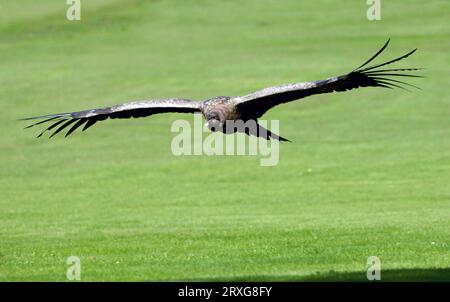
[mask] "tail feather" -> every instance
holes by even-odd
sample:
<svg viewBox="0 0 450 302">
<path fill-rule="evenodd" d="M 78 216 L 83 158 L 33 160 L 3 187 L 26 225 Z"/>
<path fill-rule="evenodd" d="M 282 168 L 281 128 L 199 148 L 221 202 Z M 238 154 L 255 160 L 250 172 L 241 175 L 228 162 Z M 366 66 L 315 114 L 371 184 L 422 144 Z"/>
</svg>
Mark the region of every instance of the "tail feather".
<svg viewBox="0 0 450 302">
<path fill-rule="evenodd" d="M 256 129 L 250 129 L 250 131 L 246 133 L 249 135 L 253 135 L 259 137 L 265 138 L 267 140 L 271 139 L 279 141 L 282 141 L 291 142 L 291 141 L 274 133 L 273 133 L 269 130 L 263 127 L 259 124 L 258 123 Z"/>
</svg>

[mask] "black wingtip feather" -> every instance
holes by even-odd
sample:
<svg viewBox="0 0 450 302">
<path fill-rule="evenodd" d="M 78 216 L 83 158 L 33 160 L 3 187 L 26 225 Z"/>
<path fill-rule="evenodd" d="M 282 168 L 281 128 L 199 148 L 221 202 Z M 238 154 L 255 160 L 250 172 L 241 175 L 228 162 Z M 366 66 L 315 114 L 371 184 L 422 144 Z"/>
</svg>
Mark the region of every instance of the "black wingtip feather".
<svg viewBox="0 0 450 302">
<path fill-rule="evenodd" d="M 389 78 L 376 77 L 372 78 L 375 79 L 377 81 L 379 80 L 395 82 L 401 84 L 407 85 L 408 86 L 413 87 L 417 89 L 421 90 L 421 88 L 417 86 L 401 81 Z"/>
<path fill-rule="evenodd" d="M 60 117 L 52 117 L 48 119 L 46 119 L 44 120 L 30 125 L 24 128 L 25 129 L 31 128 L 31 127 L 47 122 L 58 118 Z"/>
<path fill-rule="evenodd" d="M 403 86 L 409 86 L 417 89 L 421 89 L 420 87 L 401 81 L 392 78 L 399 77 L 420 78 L 424 76 L 406 73 L 408 72 L 421 70 L 424 68 L 397 68 L 379 69 L 379 68 L 404 59 L 408 57 L 417 51 L 417 48 L 401 56 L 383 63 L 378 64 L 366 67 L 365 66 L 372 61 L 385 50 L 389 43 L 390 39 L 389 39 L 380 50 L 367 61 L 359 67 L 351 72 L 348 76 L 354 77 L 360 83 L 359 86 L 377 86 L 387 88 L 399 88 L 410 91 Z"/>
<path fill-rule="evenodd" d="M 39 119 L 55 118 L 62 117 L 60 118 L 66 117 L 70 117 L 71 115 L 71 113 L 60 113 L 58 114 L 52 114 L 40 116 L 30 117 L 24 118 L 20 118 L 16 120 L 21 121 L 34 120 Z"/>
<path fill-rule="evenodd" d="M 377 68 L 393 63 L 401 60 L 408 57 L 414 53 L 416 50 L 417 52 L 417 48 L 413 50 L 406 54 L 394 59 L 387 62 L 371 66 L 368 67 L 363 69 L 357 69 L 357 71 L 359 71 L 366 72 L 374 69 Z"/>
<path fill-rule="evenodd" d="M 57 134 L 68 126 L 74 122 L 78 120 L 79 119 L 72 119 L 68 121 L 62 125 L 51 135 L 50 136 L 49 138 L 51 138 Z"/>
<path fill-rule="evenodd" d="M 379 55 L 384 51 L 389 44 L 390 43 L 390 39 L 389 37 L 387 41 L 383 46 L 383 47 L 374 54 L 370 59 L 365 62 L 360 66 L 353 70 L 355 71 L 360 69 L 365 66 L 372 61 Z"/>
<path fill-rule="evenodd" d="M 388 82 L 381 80 L 377 80 L 377 83 L 380 84 L 388 85 L 398 88 L 402 89 L 409 92 L 411 91 L 406 88 L 402 86 L 400 86 L 396 84 L 389 82 Z"/>
<path fill-rule="evenodd" d="M 69 136 L 72 133 L 79 127 L 85 123 L 88 120 L 84 118 L 82 119 L 81 119 L 76 123 L 72 126 L 66 134 L 65 137 Z"/>
<path fill-rule="evenodd" d="M 68 131 L 65 136 L 66 137 L 72 134 L 75 130 L 84 125 L 82 131 L 84 131 L 96 123 L 99 120 L 96 118 L 77 118 L 70 114 L 57 114 L 35 117 L 20 119 L 18 120 L 27 120 L 44 119 L 34 123 L 25 127 L 24 129 L 28 129 L 33 127 L 39 125 L 49 122 L 51 122 L 50 126 L 47 127 L 36 136 L 36 138 L 42 137 L 46 132 L 51 130 L 58 126 L 60 126 L 49 138 L 53 137 L 71 124 L 76 122 Z"/>
<path fill-rule="evenodd" d="M 89 119 L 88 121 L 83 128 L 82 131 L 83 132 L 92 126 L 97 122 L 97 119 L 93 118 Z"/>
<path fill-rule="evenodd" d="M 59 120 L 51 125 L 47 128 L 42 131 L 37 137 L 38 138 L 39 138 L 47 131 L 51 130 L 57 126 L 65 121 L 67 121 L 67 119 L 63 119 Z"/>
<path fill-rule="evenodd" d="M 398 68 L 396 69 L 385 69 L 370 71 L 365 72 L 367 73 L 384 72 L 391 72 L 396 71 L 394 72 L 403 71 L 417 71 L 426 69 L 424 68 Z"/>
<path fill-rule="evenodd" d="M 393 76 L 408 77 L 423 78 L 426 76 L 412 75 L 407 74 L 389 73 L 366 73 L 364 74 L 369 75 L 373 77 L 378 76 Z"/>
</svg>

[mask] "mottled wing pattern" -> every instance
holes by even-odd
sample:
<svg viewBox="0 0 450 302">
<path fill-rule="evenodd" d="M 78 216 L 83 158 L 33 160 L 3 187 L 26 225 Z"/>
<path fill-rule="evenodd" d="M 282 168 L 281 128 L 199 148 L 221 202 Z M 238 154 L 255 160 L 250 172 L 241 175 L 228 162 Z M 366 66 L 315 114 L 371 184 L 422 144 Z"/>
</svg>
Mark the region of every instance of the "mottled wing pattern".
<svg viewBox="0 0 450 302">
<path fill-rule="evenodd" d="M 415 86 L 395 79 L 395 77 L 422 77 L 416 75 L 406 74 L 405 72 L 420 70 L 420 68 L 379 69 L 381 67 L 403 59 L 414 53 L 416 49 L 402 56 L 384 63 L 362 68 L 383 52 L 389 43 L 389 39 L 384 46 L 373 56 L 358 68 L 347 74 L 322 80 L 311 82 L 298 83 L 281 86 L 271 87 L 255 92 L 251 94 L 235 98 L 236 105 L 242 114 L 250 118 L 259 118 L 269 109 L 280 104 L 300 99 L 311 95 L 318 94 L 344 91 L 362 87 L 377 87 L 392 88 L 396 87 L 405 89 L 404 85 L 419 88 Z"/>
<path fill-rule="evenodd" d="M 122 119 L 144 117 L 149 116 L 154 114 L 175 112 L 184 113 L 190 113 L 199 112 L 201 103 L 183 99 L 164 99 L 160 100 L 150 100 L 126 103 L 108 107 L 96 109 L 67 113 L 54 114 L 22 119 L 25 120 L 41 120 L 26 127 L 27 128 L 43 124 L 52 123 L 37 136 L 40 137 L 47 131 L 53 131 L 50 138 L 68 127 L 71 126 L 66 134 L 68 136 L 81 126 L 84 125 L 82 131 L 84 131 L 99 121 L 109 118 L 113 119 L 120 118 Z"/>
</svg>

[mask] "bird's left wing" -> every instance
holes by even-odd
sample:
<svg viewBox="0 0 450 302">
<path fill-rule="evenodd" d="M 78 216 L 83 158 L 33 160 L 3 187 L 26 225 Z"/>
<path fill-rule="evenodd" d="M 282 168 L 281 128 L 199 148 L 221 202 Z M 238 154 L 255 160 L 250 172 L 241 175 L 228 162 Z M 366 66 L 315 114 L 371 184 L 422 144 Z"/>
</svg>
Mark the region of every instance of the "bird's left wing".
<svg viewBox="0 0 450 302">
<path fill-rule="evenodd" d="M 146 117 L 154 114 L 175 112 L 186 113 L 191 113 L 200 112 L 201 103 L 184 99 L 163 99 L 159 100 L 150 100 L 126 103 L 109 107 L 82 111 L 48 115 L 22 119 L 23 120 L 40 120 L 28 126 L 28 128 L 49 122 L 51 125 L 43 130 L 37 137 L 41 137 L 46 131 L 54 131 L 50 137 L 54 136 L 70 125 L 72 126 L 65 135 L 67 136 L 84 124 L 83 131 L 95 124 L 96 122 L 104 120 L 108 118 L 114 119 L 119 118 L 123 119 L 130 118 Z"/>
<path fill-rule="evenodd" d="M 235 98 L 237 107 L 243 115 L 252 118 L 259 118 L 269 109 L 280 104 L 300 99 L 311 95 L 318 94 L 344 91 L 367 86 L 390 88 L 405 88 L 400 85 L 417 87 L 395 79 L 395 77 L 421 77 L 414 75 L 403 73 L 421 69 L 419 68 L 380 69 L 380 67 L 390 64 L 403 59 L 414 53 L 416 49 L 402 56 L 384 63 L 362 68 L 365 66 L 379 55 L 389 44 L 389 39 L 384 46 L 373 56 L 367 61 L 359 67 L 351 72 L 343 75 L 313 82 L 305 82 L 267 88 L 244 96 Z"/>
</svg>

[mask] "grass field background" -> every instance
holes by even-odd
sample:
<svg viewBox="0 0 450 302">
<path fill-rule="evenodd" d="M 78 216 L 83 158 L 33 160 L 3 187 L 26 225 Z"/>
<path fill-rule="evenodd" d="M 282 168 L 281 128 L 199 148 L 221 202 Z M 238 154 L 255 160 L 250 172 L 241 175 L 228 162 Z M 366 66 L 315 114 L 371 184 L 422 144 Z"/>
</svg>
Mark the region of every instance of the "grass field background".
<svg viewBox="0 0 450 302">
<path fill-rule="evenodd" d="M 95 280 L 366 280 L 366 258 L 375 254 L 382 260 L 382 280 L 450 280 L 450 27 L 448 21 L 450 5 L 449 1 L 382 1 L 382 21 L 367 21 L 365 1 L 110 1 L 82 1 L 81 21 L 70 22 L 65 18 L 67 6 L 63 0 L 21 0 L 0 3 L 0 137 L 0 280 L 66 280 L 67 256 L 75 255 L 81 259 L 81 279 Z M 393 40 L 382 59 L 390 59 L 417 47 L 419 51 L 397 67 L 424 67 L 425 79 L 410 80 L 423 89 L 411 91 L 366 88 L 338 94 L 321 95 L 275 108 L 263 118 L 280 120 L 280 133 L 294 142 L 281 145 L 279 166 L 260 168 L 258 156 L 175 157 L 170 150 L 172 121 L 183 116 L 171 114 L 142 119 L 105 121 L 68 138 L 35 139 L 38 129 L 22 130 L 25 125 L 16 118 L 100 107 L 132 100 L 175 96 L 201 100 L 218 95 L 241 95 L 271 85 L 322 79 L 352 70 L 379 49 L 389 36 Z"/>
</svg>

